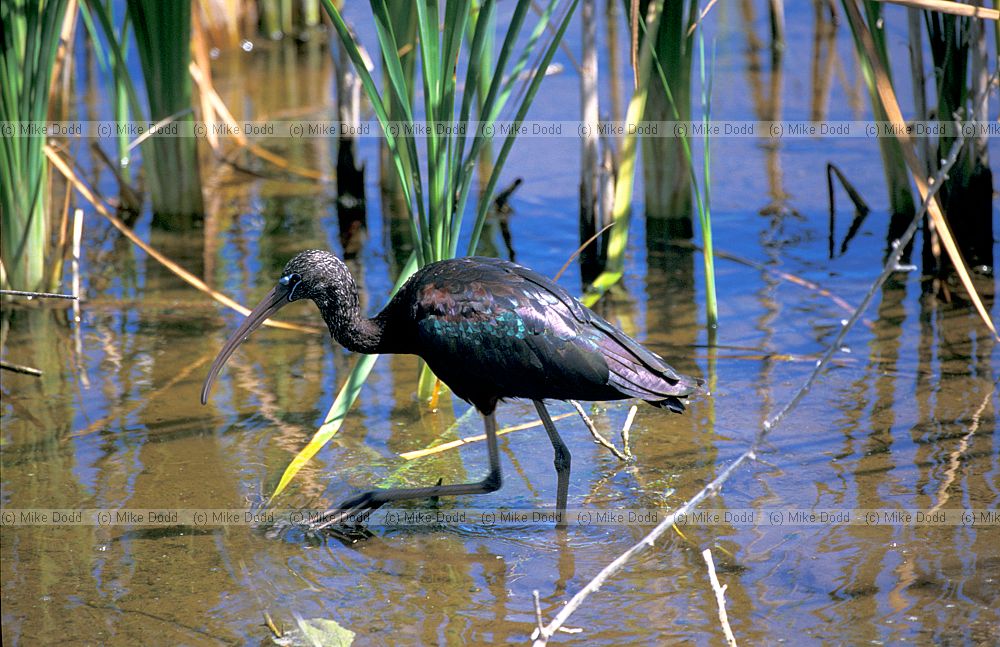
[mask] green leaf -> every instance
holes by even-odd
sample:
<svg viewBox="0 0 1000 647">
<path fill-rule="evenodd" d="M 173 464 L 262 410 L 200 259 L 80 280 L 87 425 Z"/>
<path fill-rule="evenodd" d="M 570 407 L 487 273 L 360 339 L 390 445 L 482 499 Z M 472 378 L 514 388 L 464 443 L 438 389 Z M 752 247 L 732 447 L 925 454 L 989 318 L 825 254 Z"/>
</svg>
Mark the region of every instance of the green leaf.
<svg viewBox="0 0 1000 647">
<path fill-rule="evenodd" d="M 408 208 L 412 210 L 414 194 L 416 190 L 418 208 L 421 203 L 420 182 L 414 183 L 404 169 L 402 153 L 398 145 L 397 139 L 390 128 L 388 114 L 371 74 L 367 68 L 352 34 L 332 0 L 322 0 L 324 8 L 329 16 L 346 50 L 354 65 L 380 125 L 404 191 Z M 410 156 L 411 161 L 410 168 L 419 180 L 419 163 L 418 165 L 414 146 Z M 399 101 L 408 112 L 409 103 L 404 83 L 399 91 Z M 424 255 L 418 244 L 416 248 L 422 265 L 424 261 Z M 398 63 L 398 55 L 387 58 L 387 64 L 394 60 Z M 373 12 L 376 5 L 373 1 Z M 407 138 L 404 132 L 404 140 Z"/>
<path fill-rule="evenodd" d="M 282 492 L 301 469 L 338 432 L 379 356 L 375 355 L 361 355 L 335 399 L 322 424 L 310 441 L 293 459 L 285 470 L 274 492 L 269 499 L 269 504 Z M 392 291 L 393 296 L 417 268 L 416 255 L 411 255 L 401 272 Z"/>
<path fill-rule="evenodd" d="M 483 198 L 480 202 L 475 225 L 469 247 L 469 255 L 474 254 L 477 246 L 491 201 L 502 169 L 517 137 L 518 126 L 522 123 L 533 100 L 544 78 L 549 65 L 578 6 L 580 0 L 573 0 L 566 12 L 560 25 L 550 43 L 541 60 L 535 69 L 526 93 L 519 106 L 514 121 L 514 125 L 503 144 L 486 187 Z M 539 27 L 543 28 L 540 20 Z"/>
<path fill-rule="evenodd" d="M 627 246 L 637 157 L 637 136 L 635 132 L 626 134 L 623 138 L 611 220 L 616 224 L 611 229 L 608 246 L 606 268 L 594 281 L 582 300 L 586 305 L 593 305 L 609 289 L 621 279 L 624 269 L 624 257 Z M 639 59 L 639 79 L 627 110 L 626 123 L 639 123 L 645 112 L 649 77 L 653 58 L 652 36 L 644 37 Z M 648 34 L 657 34 L 662 14 L 657 4 L 648 22 Z"/>
</svg>

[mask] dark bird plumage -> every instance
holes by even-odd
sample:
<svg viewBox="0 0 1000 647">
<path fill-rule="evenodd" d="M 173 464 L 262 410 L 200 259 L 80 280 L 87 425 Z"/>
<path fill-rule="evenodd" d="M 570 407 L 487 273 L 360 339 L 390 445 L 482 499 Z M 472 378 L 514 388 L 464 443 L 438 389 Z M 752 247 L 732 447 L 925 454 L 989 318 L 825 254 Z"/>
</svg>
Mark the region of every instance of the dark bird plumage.
<svg viewBox="0 0 1000 647">
<path fill-rule="evenodd" d="M 634 397 L 678 413 L 684 410 L 685 397 L 701 391 L 702 381 L 678 373 L 663 360 L 586 307 L 551 280 L 521 265 L 493 258 L 462 258 L 431 263 L 415 272 L 380 313 L 369 319 L 360 312 L 357 286 L 345 263 L 329 252 L 308 249 L 289 261 L 278 283 L 227 342 L 209 371 L 201 396 L 204 404 L 216 375 L 239 344 L 268 317 L 289 302 L 308 298 L 316 303 L 334 339 L 348 350 L 365 353 L 402 353 L 419 355 L 456 395 L 472 403 L 485 417 L 491 457 L 491 475 L 482 483 L 401 490 L 373 490 L 341 506 L 341 512 L 377 507 L 386 501 L 494 490 L 500 486 L 499 460 L 495 452 L 495 408 L 498 401 L 510 398 L 533 399 L 555 449 L 559 488 L 559 508 L 564 510 L 570 458 L 541 401 L 546 400 L 614 400 Z M 345 519 L 343 513 L 331 516 L 331 523 Z"/>
</svg>

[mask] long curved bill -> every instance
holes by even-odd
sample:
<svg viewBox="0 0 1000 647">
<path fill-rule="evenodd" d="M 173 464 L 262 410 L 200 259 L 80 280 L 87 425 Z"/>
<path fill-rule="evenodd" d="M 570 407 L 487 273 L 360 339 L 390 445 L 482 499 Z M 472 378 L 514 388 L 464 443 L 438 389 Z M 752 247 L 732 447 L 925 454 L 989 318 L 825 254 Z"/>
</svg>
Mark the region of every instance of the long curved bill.
<svg viewBox="0 0 1000 647">
<path fill-rule="evenodd" d="M 207 402 L 208 396 L 215 380 L 227 360 L 242 343 L 271 316 L 290 302 L 287 298 L 291 290 L 280 283 L 273 288 L 251 312 L 235 332 L 228 339 L 211 366 L 203 386 L 201 394 L 201 402 L 204 406 Z"/>
</svg>

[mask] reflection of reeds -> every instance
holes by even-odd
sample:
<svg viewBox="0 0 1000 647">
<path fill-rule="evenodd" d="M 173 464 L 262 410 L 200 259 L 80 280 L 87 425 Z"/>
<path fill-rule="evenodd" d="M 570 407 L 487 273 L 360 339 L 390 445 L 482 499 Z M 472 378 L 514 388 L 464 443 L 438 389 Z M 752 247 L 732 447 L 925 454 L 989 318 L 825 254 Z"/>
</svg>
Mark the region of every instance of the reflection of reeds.
<svg viewBox="0 0 1000 647">
<path fill-rule="evenodd" d="M 244 315 L 249 314 L 250 310 L 221 293 L 212 289 L 203 281 L 186 270 L 144 241 L 109 210 L 104 204 L 79 177 L 56 150 L 47 145 L 43 151 L 55 168 L 65 176 L 67 180 L 87 202 L 116 229 L 148 255 L 175 274 L 184 281 L 220 303 Z M 318 332 L 316 328 L 269 319 L 264 324 L 280 328 L 308 332 Z"/>
<path fill-rule="evenodd" d="M 40 134 L 31 135 L 26 132 L 3 132 L 0 138 L 0 200 L 2 241 L 0 245 L 0 283 L 24 290 L 40 289 L 44 283 L 50 236 L 48 166 L 44 153 L 45 137 Z M 0 118 L 11 129 L 28 129 L 45 121 L 49 109 L 50 86 L 68 0 L 44 0 L 39 2 L 12 1 L 3 3 L 0 9 Z"/>
<path fill-rule="evenodd" d="M 318 0 L 258 0 L 257 7 L 260 18 L 260 30 L 267 37 L 273 40 L 278 40 L 284 37 L 294 36 L 304 39 L 308 38 L 309 31 L 319 25 L 320 13 Z"/>
</svg>

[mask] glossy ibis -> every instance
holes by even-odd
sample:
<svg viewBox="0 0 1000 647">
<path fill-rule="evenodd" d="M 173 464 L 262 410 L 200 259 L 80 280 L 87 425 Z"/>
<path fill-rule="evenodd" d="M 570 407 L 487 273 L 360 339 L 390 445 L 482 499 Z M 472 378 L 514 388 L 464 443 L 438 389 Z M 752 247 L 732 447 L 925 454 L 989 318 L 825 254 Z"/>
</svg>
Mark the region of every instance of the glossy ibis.
<svg viewBox="0 0 1000 647">
<path fill-rule="evenodd" d="M 511 398 L 532 399 L 554 449 L 558 508 L 565 511 L 571 458 L 544 404 L 544 400 L 610 400 L 637 398 L 677 413 L 684 411 L 684 398 L 701 390 L 702 380 L 679 374 L 663 360 L 586 307 L 548 278 L 517 264 L 493 258 L 462 258 L 431 263 L 416 271 L 378 315 L 367 319 L 360 311 L 357 284 L 343 261 L 327 251 L 311 250 L 300 252 L 287 264 L 277 284 L 230 337 L 211 366 L 200 397 L 205 404 L 215 378 L 233 351 L 269 317 L 292 301 L 311 299 L 317 306 L 334 339 L 348 350 L 364 353 L 401 353 L 419 355 L 456 395 L 473 404 L 484 417 L 490 467 L 487 477 L 480 482 L 412 488 L 376 489 L 350 499 L 324 517 L 322 528 L 351 518 L 352 514 L 398 500 L 493 492 L 502 486 L 494 413 L 498 401 Z"/>
</svg>

